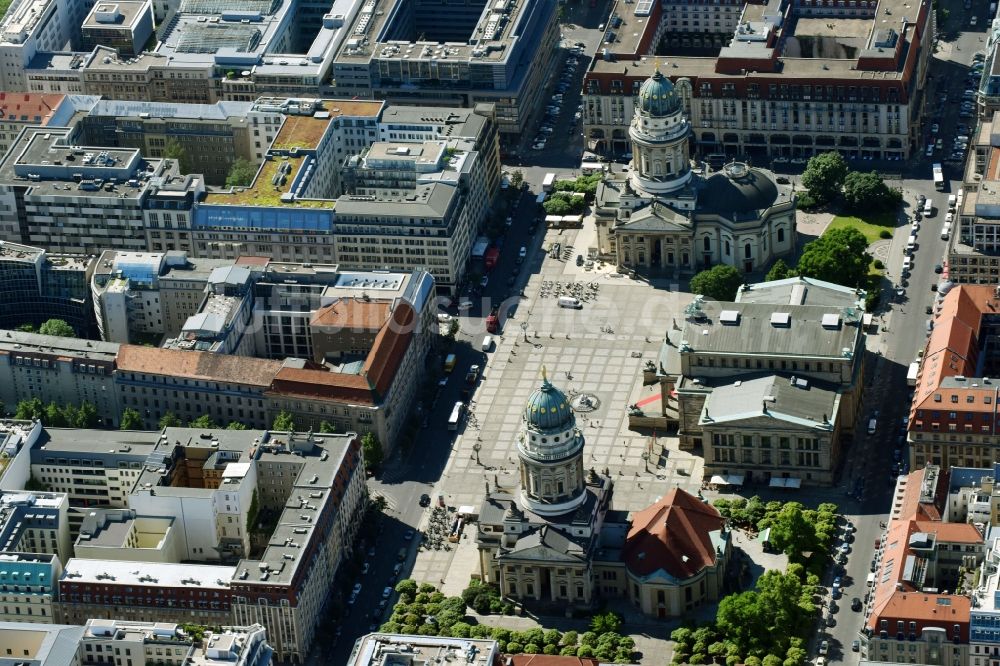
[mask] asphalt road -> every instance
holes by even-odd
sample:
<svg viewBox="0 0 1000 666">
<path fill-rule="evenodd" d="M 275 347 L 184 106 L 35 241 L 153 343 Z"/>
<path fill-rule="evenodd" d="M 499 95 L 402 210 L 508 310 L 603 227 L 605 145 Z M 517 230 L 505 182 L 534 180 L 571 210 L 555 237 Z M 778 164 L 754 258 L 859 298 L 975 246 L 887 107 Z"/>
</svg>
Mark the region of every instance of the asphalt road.
<svg viewBox="0 0 1000 666">
<path fill-rule="evenodd" d="M 592 8 L 587 0 L 567 4 L 568 18 L 563 28 L 563 44 L 568 47 L 579 41 L 585 44 L 553 132 L 543 152 L 529 150 L 534 131 L 524 138 L 528 146 L 505 159 L 505 170 L 521 169 L 527 184 L 511 213 L 513 224 L 503 238 L 501 258 L 483 292 L 472 297 L 472 309 L 450 312 L 460 316 L 461 330 L 449 352 L 457 354 L 457 365 L 445 384 L 427 402 L 427 427 L 421 430 L 413 447 L 389 460 L 381 474 L 369 480 L 370 491 L 386 498 L 389 505 L 378 534 L 374 556 L 364 558 L 371 570 L 358 578 L 363 590 L 341 624 L 341 634 L 322 633 L 310 663 L 345 663 L 355 640 L 383 617 L 378 609 L 384 587 L 395 583 L 393 572 L 399 549 L 407 548 L 408 557 L 398 578 L 407 577 L 417 550 L 418 539 L 404 540 L 405 531 L 419 528 L 425 511 L 417 502 L 424 492 L 437 501 L 435 486 L 447 462 L 456 433 L 446 428 L 453 404 L 461 398 L 466 370 L 475 363 L 484 368 L 490 359 L 480 348 L 490 307 L 497 304 L 512 317 L 503 323 L 507 334 L 516 333 L 518 293 L 541 262 L 543 230 L 527 232 L 538 211 L 534 197 L 546 172 L 568 175 L 578 169 L 584 147 L 579 123 L 571 133 L 569 126 L 580 100 L 580 82 L 602 38 L 596 27 L 607 18 L 607 3 Z M 906 223 L 901 220 L 893 250 L 887 260 L 886 299 L 899 281 L 902 256 L 916 194 L 922 193 L 934 200 L 938 213 L 922 223 L 905 298 L 881 313 L 887 326 L 883 357 L 873 356 L 858 432 L 863 433 L 872 409 L 879 409 L 879 429 L 873 437 L 861 436 L 848 453 L 840 483 L 844 492 L 860 491 L 859 495 L 838 502 L 857 530 L 843 575 L 844 594 L 837 604 L 834 626 L 823 628 L 821 637 L 831 640 L 830 662 L 856 660 L 858 655 L 850 651 L 864 615 L 849 610 L 852 597 L 865 599 L 866 581 L 876 538 L 882 533 L 879 523 L 886 519 L 892 488 L 888 480 L 901 419 L 908 411 L 905 380 L 907 367 L 926 340 L 926 307 L 933 303 L 934 264 L 941 263 L 947 243 L 939 238 L 948 195 L 961 185 L 953 181 L 948 192 L 935 192 L 930 179 L 930 162 L 942 160 L 940 154 L 880 166 L 885 173 L 907 169 L 900 184 L 906 192 Z M 938 116 L 946 154 L 953 138 L 966 69 L 975 51 L 983 48 L 986 0 L 976 0 L 971 11 L 955 7 L 942 29 L 945 56 L 933 60 L 928 94 L 929 114 Z M 528 249 L 528 259 L 520 265 L 515 262 L 521 245 Z M 978 16 L 979 32 L 967 31 L 970 15 Z M 941 102 L 939 85 L 950 87 L 949 102 Z M 958 177 L 960 167 L 952 164 L 946 175 Z M 561 67 L 547 85 L 556 86 Z M 354 581 L 344 582 L 345 598 Z M 470 413 L 476 413 L 473 394 Z"/>
<path fill-rule="evenodd" d="M 946 164 L 945 178 L 954 178 L 943 193 L 936 191 L 931 180 L 930 164 L 948 155 L 959 122 L 974 126 L 975 119 L 959 119 L 959 104 L 974 52 L 985 47 L 983 28 L 988 2 L 976 0 L 968 11 L 958 3 L 949 3 L 952 12 L 940 31 L 942 46 L 932 63 L 927 94 L 929 120 L 923 144 L 940 137 L 945 151 L 911 160 L 900 184 L 905 193 L 904 211 L 887 261 L 887 279 L 880 316 L 881 340 L 870 340 L 869 348 L 877 351 L 865 381 L 868 385 L 857 430 L 862 438 L 848 454 L 841 485 L 853 491 L 860 480 L 863 485 L 862 501 L 849 500 L 845 508 L 857 530 L 843 575 L 844 596 L 836 602 L 835 625 L 823 628 L 821 637 L 830 640 L 829 662 L 856 662 L 861 656 L 851 650 L 866 613 L 850 610 L 851 598 L 866 599 L 866 580 L 875 551 L 875 543 L 882 533 L 880 522 L 887 520 L 894 480 L 890 480 L 894 449 L 901 444 L 903 416 L 908 415 L 910 403 L 906 377 L 908 367 L 927 342 L 927 306 L 933 306 L 937 293 L 930 288 L 942 279 L 934 270 L 936 264 L 944 264 L 948 243 L 939 236 L 947 210 L 947 198 L 960 188 L 961 164 Z M 900 284 L 903 253 L 918 193 L 931 199 L 937 212 L 929 218 L 924 218 L 917 234 L 917 248 L 913 255 L 914 265 L 906 285 L 904 298 L 888 302 L 892 288 Z M 868 421 L 875 409 L 879 411 L 876 435 L 865 436 Z M 978 29 L 968 30 L 969 16 L 978 16 Z M 930 133 L 930 124 L 939 123 L 937 136 Z M 948 102 L 941 102 L 942 93 L 948 93 Z M 829 585 L 835 571 L 824 582 Z"/>
</svg>

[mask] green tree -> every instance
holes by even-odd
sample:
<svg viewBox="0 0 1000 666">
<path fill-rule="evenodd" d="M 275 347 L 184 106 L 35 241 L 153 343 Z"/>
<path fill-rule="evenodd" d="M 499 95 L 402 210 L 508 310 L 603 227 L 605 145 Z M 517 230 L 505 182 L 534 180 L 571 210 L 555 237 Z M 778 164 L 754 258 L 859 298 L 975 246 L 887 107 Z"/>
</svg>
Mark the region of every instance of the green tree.
<svg viewBox="0 0 1000 666">
<path fill-rule="evenodd" d="M 94 428 L 100 425 L 101 421 L 96 406 L 92 403 L 84 401 L 76 412 L 72 422 L 74 427 L 79 428 Z M 66 406 L 68 408 L 73 406 Z"/>
<path fill-rule="evenodd" d="M 75 333 L 72 327 L 65 321 L 61 319 L 52 318 L 42 323 L 38 330 L 39 334 L 66 337 L 75 337 Z"/>
<path fill-rule="evenodd" d="M 569 201 L 563 197 L 552 196 L 542 204 L 544 210 L 547 215 L 568 215 L 572 213 L 572 207 Z"/>
<path fill-rule="evenodd" d="M 51 488 L 47 485 L 39 480 L 32 474 L 26 482 L 25 485 L 25 490 L 33 492 L 48 492 Z"/>
<path fill-rule="evenodd" d="M 412 598 L 417 594 L 418 584 L 413 579 L 404 579 L 399 581 L 395 587 L 395 591 L 401 595 L 406 595 Z"/>
<path fill-rule="evenodd" d="M 383 462 L 384 454 L 382 447 L 377 437 L 373 433 L 369 432 L 363 436 L 361 441 L 366 467 L 366 469 L 371 470 L 378 469 Z"/>
<path fill-rule="evenodd" d="M 17 404 L 14 418 L 18 420 L 30 420 L 41 419 L 45 411 L 45 406 L 39 397 L 29 399 L 20 401 Z"/>
<path fill-rule="evenodd" d="M 191 169 L 190 157 L 187 150 L 180 142 L 175 139 L 171 139 L 167 141 L 164 151 L 164 157 L 168 159 L 172 159 L 177 161 L 179 171 L 184 174 L 190 173 Z"/>
<path fill-rule="evenodd" d="M 604 634 L 610 632 L 618 633 L 622 625 L 622 619 L 620 615 L 610 611 L 605 613 L 600 613 L 593 616 L 590 623 L 590 630 L 597 634 Z"/>
<path fill-rule="evenodd" d="M 158 425 L 161 430 L 170 427 L 178 427 L 182 426 L 182 422 L 176 415 L 169 411 L 168 411 L 159 419 Z"/>
<path fill-rule="evenodd" d="M 515 189 L 519 189 L 522 187 L 524 180 L 523 172 L 519 169 L 513 171 L 510 176 L 510 180 L 511 186 Z"/>
<path fill-rule="evenodd" d="M 276 415 L 272 424 L 272 430 L 283 432 L 292 432 L 295 428 L 294 419 L 291 413 L 285 410 L 282 410 Z"/>
<path fill-rule="evenodd" d="M 45 408 L 42 418 L 43 424 L 48 427 L 66 427 L 70 425 L 66 420 L 62 409 L 54 402 L 50 402 Z"/>
<path fill-rule="evenodd" d="M 248 426 L 240 422 L 236 421 L 230 421 L 225 428 L 228 430 L 248 430 L 249 428 Z"/>
<path fill-rule="evenodd" d="M 329 422 L 325 420 L 322 420 L 319 425 L 318 431 L 321 433 L 335 433 L 336 431 L 335 427 Z"/>
<path fill-rule="evenodd" d="M 250 186 L 253 181 L 258 169 L 253 163 L 244 158 L 237 158 L 233 163 L 227 176 L 226 183 L 227 187 Z"/>
<path fill-rule="evenodd" d="M 738 289 L 743 283 L 743 278 L 737 269 L 732 266 L 721 264 L 697 273 L 691 280 L 690 287 L 693 292 L 714 300 L 723 301 L 731 301 L 735 299 Z"/>
<path fill-rule="evenodd" d="M 25 323 L 16 327 L 15 331 L 30 333 L 36 333 L 37 331 L 36 327 L 30 323 Z"/>
<path fill-rule="evenodd" d="M 864 284 L 872 258 L 867 251 L 867 240 L 861 232 L 852 227 L 843 227 L 827 231 L 819 238 L 806 244 L 797 266 L 797 270 L 800 275 L 852 287 L 859 287 Z"/>
<path fill-rule="evenodd" d="M 902 194 L 897 190 L 889 187 L 876 171 L 866 172 L 850 172 L 844 180 L 844 199 L 848 206 L 857 212 L 883 211 L 897 206 L 902 200 Z"/>
<path fill-rule="evenodd" d="M 140 413 L 133 408 L 127 407 L 122 413 L 120 421 L 120 430 L 138 430 L 142 429 L 142 419 Z"/>
<path fill-rule="evenodd" d="M 842 156 L 838 152 L 832 151 L 812 157 L 802 175 L 801 181 L 815 200 L 821 204 L 832 200 L 838 196 L 848 173 L 848 167 Z"/>
<path fill-rule="evenodd" d="M 257 519 L 259 512 L 259 500 L 256 488 L 252 493 L 251 501 L 247 513 L 245 529 L 247 533 L 253 532 L 257 524 Z"/>
<path fill-rule="evenodd" d="M 783 259 L 778 259 L 771 267 L 765 278 L 766 281 L 780 280 L 789 278 L 794 276 L 794 272 Z"/>
<path fill-rule="evenodd" d="M 188 423 L 188 427 L 193 428 L 215 429 L 219 427 L 217 423 L 213 420 L 211 416 L 207 414 L 204 414 Z"/>
</svg>

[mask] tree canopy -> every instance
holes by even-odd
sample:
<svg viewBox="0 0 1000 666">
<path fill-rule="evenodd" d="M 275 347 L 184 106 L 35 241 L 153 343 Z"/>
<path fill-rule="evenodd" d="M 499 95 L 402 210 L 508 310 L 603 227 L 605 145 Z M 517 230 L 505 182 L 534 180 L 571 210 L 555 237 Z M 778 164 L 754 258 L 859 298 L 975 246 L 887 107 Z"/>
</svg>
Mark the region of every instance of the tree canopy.
<svg viewBox="0 0 1000 666">
<path fill-rule="evenodd" d="M 743 283 L 743 277 L 735 267 L 723 264 L 719 264 L 709 269 L 701 271 L 692 278 L 690 285 L 692 292 L 718 301 L 731 301 L 735 299 L 738 289 Z"/>
<path fill-rule="evenodd" d="M 120 421 L 120 430 L 138 430 L 142 429 L 142 419 L 140 413 L 133 408 L 127 407 L 122 413 Z"/>
<path fill-rule="evenodd" d="M 765 278 L 766 281 L 780 280 L 795 276 L 794 270 L 783 260 L 779 258 L 772 265 Z"/>
<path fill-rule="evenodd" d="M 253 163 L 244 158 L 240 157 L 235 160 L 231 166 L 225 183 L 229 187 L 248 186 L 252 183 L 258 169 Z"/>
<path fill-rule="evenodd" d="M 870 172 L 852 172 L 847 175 L 844 181 L 843 192 L 844 199 L 848 206 L 857 212 L 867 211 L 867 212 L 888 210 L 896 206 L 902 201 L 902 194 L 897 190 L 889 187 L 875 170 Z"/>
<path fill-rule="evenodd" d="M 173 159 L 178 162 L 178 168 L 181 173 L 186 174 L 191 171 L 190 157 L 186 148 L 180 142 L 175 139 L 169 139 L 164 150 L 164 158 Z"/>
<path fill-rule="evenodd" d="M 364 434 L 361 440 L 366 469 L 371 470 L 379 468 L 383 462 L 384 456 L 381 444 L 376 436 L 373 433 L 369 432 Z"/>
<path fill-rule="evenodd" d="M 182 424 L 181 420 L 174 414 L 168 411 L 159 419 L 158 425 L 161 430 L 168 427 L 180 427 Z"/>
<path fill-rule="evenodd" d="M 38 330 L 39 334 L 66 337 L 75 337 L 75 331 L 67 322 L 61 319 L 52 318 L 42 323 Z"/>
<path fill-rule="evenodd" d="M 207 414 L 204 414 L 189 422 L 188 427 L 195 428 L 215 429 L 219 427 L 217 423 L 213 420 L 211 416 Z"/>
<path fill-rule="evenodd" d="M 868 242 L 864 235 L 854 227 L 843 227 L 830 230 L 806 245 L 797 265 L 797 271 L 799 275 L 851 287 L 859 287 L 864 285 L 872 258 L 867 251 Z"/>
<path fill-rule="evenodd" d="M 838 152 L 830 151 L 810 158 L 807 166 L 802 175 L 802 183 L 817 202 L 824 203 L 832 200 L 838 196 L 848 173 L 848 167 L 844 159 Z"/>
<path fill-rule="evenodd" d="M 292 415 L 289 411 L 282 410 L 276 415 L 272 424 L 272 430 L 286 432 L 292 432 L 295 428 L 294 420 Z"/>
</svg>

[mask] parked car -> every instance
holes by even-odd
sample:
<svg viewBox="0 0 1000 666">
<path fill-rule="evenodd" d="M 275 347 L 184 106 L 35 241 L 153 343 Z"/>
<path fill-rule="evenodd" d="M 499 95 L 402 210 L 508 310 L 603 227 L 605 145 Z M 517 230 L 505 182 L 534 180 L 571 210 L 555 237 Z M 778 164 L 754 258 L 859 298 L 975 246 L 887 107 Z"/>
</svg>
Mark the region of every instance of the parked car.
<svg viewBox="0 0 1000 666">
<path fill-rule="evenodd" d="M 827 655 L 829 651 L 829 640 L 821 640 L 818 651 L 821 656 Z"/>
<path fill-rule="evenodd" d="M 855 652 L 859 652 L 860 648 L 860 641 L 856 639 L 852 641 L 852 651 Z"/>
<path fill-rule="evenodd" d="M 853 597 L 851 603 L 851 610 L 857 612 L 861 611 L 863 606 L 861 600 L 857 597 Z"/>
<path fill-rule="evenodd" d="M 382 596 L 383 599 L 387 599 L 391 596 L 393 592 L 393 588 L 390 586 L 386 586 L 383 591 Z"/>
</svg>

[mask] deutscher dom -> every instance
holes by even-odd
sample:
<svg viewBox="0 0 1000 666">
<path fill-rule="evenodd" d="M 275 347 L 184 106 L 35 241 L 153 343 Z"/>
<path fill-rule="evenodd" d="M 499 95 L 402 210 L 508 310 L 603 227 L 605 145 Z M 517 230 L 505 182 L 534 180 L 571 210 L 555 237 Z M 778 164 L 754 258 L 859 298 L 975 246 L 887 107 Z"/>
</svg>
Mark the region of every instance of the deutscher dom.
<svg viewBox="0 0 1000 666">
<path fill-rule="evenodd" d="M 485 583 L 497 585 L 502 597 L 560 612 L 594 608 L 599 598 L 623 598 L 649 616 L 667 618 L 689 613 L 699 604 L 719 598 L 730 553 L 730 539 L 724 520 L 715 509 L 682 489 L 652 484 L 661 497 L 634 514 L 611 509 L 613 484 L 608 471 L 584 470 L 585 440 L 567 396 L 549 381 L 543 368 L 541 382 L 526 401 L 517 438 L 519 481 L 517 489 L 489 488 L 479 510 L 476 540 L 479 556 L 479 576 Z"/>
<path fill-rule="evenodd" d="M 795 195 L 790 184 L 780 184 L 771 172 L 735 160 L 712 174 L 705 165 L 693 170 L 689 150 L 691 130 L 680 95 L 658 66 L 652 76 L 641 85 L 629 131 L 633 157 L 625 173 L 611 173 L 598 188 L 594 209 L 600 255 L 612 257 L 622 269 L 689 274 L 716 264 L 729 264 L 744 272 L 765 270 L 774 259 L 795 251 Z"/>
</svg>

